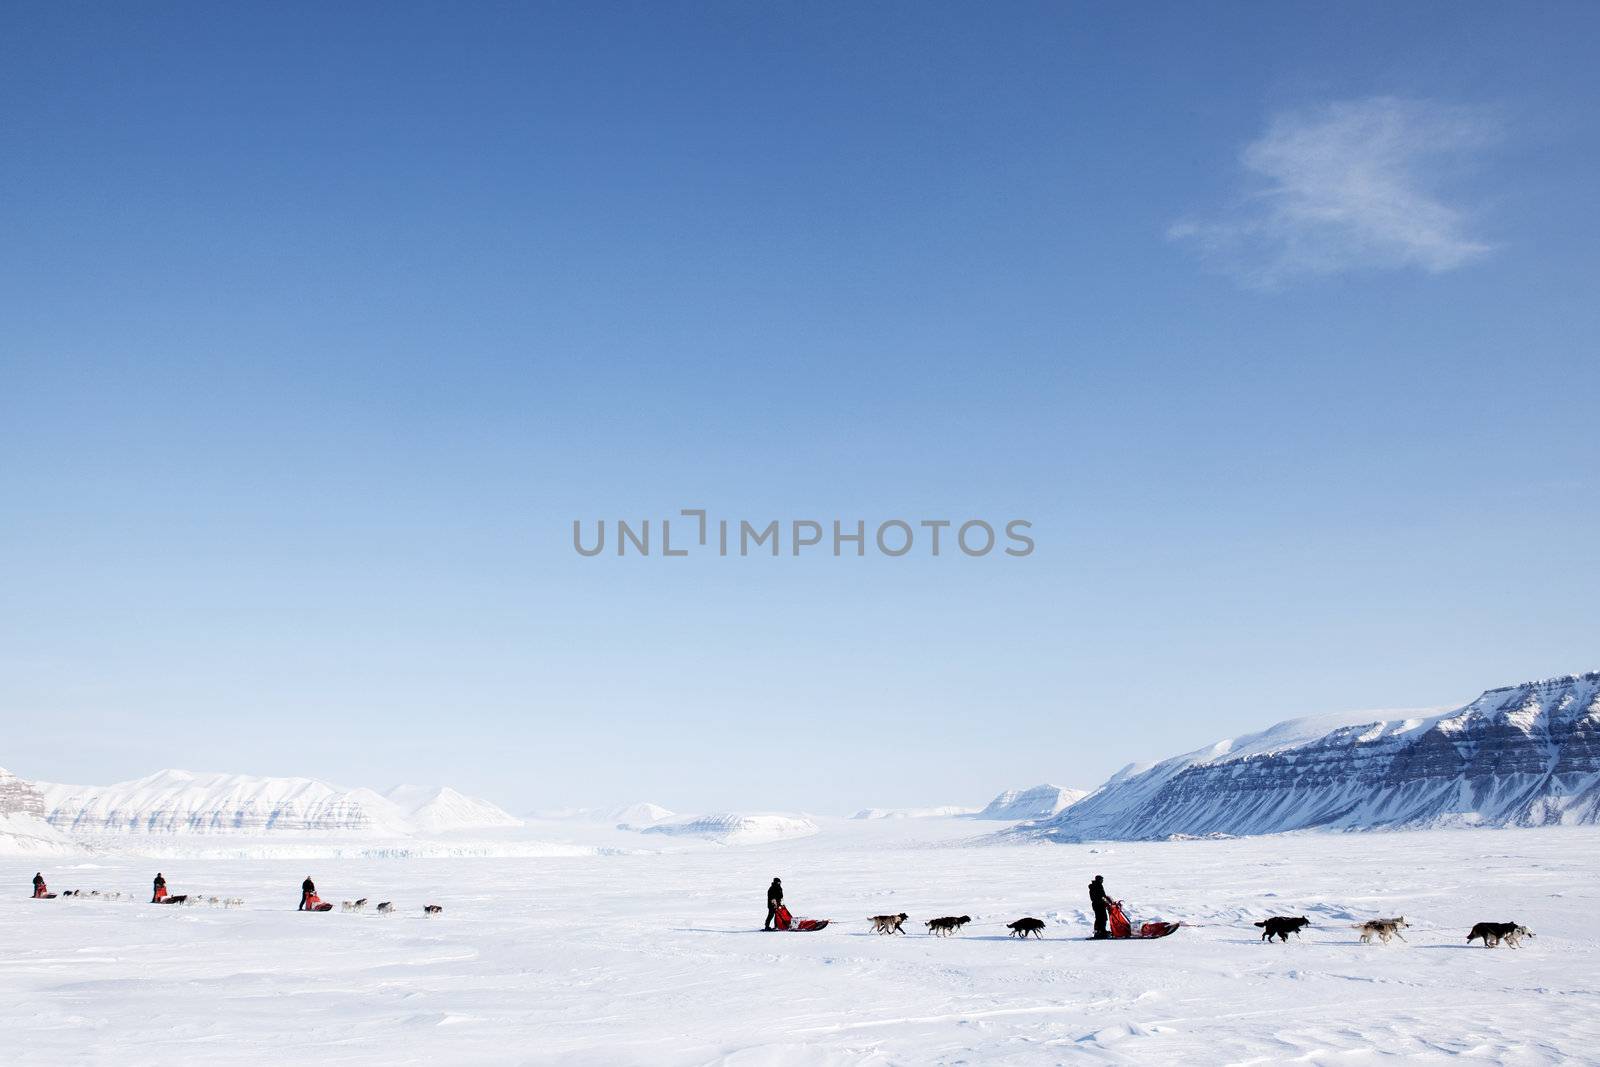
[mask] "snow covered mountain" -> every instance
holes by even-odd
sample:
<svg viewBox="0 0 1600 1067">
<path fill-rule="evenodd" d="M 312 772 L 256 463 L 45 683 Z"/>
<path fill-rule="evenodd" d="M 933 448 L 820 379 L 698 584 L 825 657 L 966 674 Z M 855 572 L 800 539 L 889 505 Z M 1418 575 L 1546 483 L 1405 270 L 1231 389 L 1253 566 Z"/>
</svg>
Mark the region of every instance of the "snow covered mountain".
<svg viewBox="0 0 1600 1067">
<path fill-rule="evenodd" d="M 629 829 L 637 829 L 674 817 L 674 812 L 653 802 L 642 801 L 618 807 L 592 807 L 562 808 L 537 812 L 528 817 L 532 819 L 543 820 L 569 820 L 617 825 Z"/>
<path fill-rule="evenodd" d="M 520 822 L 490 803 L 465 796 L 451 789 L 396 788 L 388 797 L 366 788 L 346 789 L 308 778 L 277 778 L 227 774 L 199 774 L 178 770 L 165 770 L 141 779 L 103 787 L 39 784 L 45 819 L 53 828 L 67 833 L 246 834 L 304 831 L 371 836 L 398 836 L 494 826 L 518 826 Z"/>
<path fill-rule="evenodd" d="M 811 820 L 800 815 L 717 813 L 669 820 L 642 829 L 643 833 L 662 834 L 700 838 L 725 844 L 750 844 L 782 839 L 810 836 L 819 832 L 819 827 Z"/>
<path fill-rule="evenodd" d="M 964 816 L 975 815 L 980 809 L 955 805 L 947 805 L 925 808 L 895 808 L 891 809 L 871 808 L 860 809 L 849 817 L 854 820 L 914 819 Z"/>
<path fill-rule="evenodd" d="M 43 797 L 34 785 L 0 767 L 0 855 L 17 855 L 66 851 L 71 845 L 44 820 L 45 806 Z"/>
<path fill-rule="evenodd" d="M 1053 818 L 1019 826 L 1012 833 L 1063 841 L 1160 839 L 1176 835 L 1259 834 L 1310 828 L 1351 829 L 1456 826 L 1531 826 L 1600 822 L 1600 671 L 1490 690 L 1456 711 L 1385 717 L 1371 713 L 1292 721 L 1147 766 L 1125 767 L 1094 793 Z"/>
<path fill-rule="evenodd" d="M 1088 795 L 1088 791 L 1044 784 L 1024 790 L 1008 790 L 999 794 L 984 808 L 975 814 L 975 818 L 990 820 L 1006 820 L 1011 821 L 1040 819 L 1054 815 Z"/>
<path fill-rule="evenodd" d="M 417 830 L 424 833 L 442 833 L 473 829 L 512 828 L 522 826 L 522 821 L 489 801 L 464 795 L 448 786 L 436 788 L 402 785 L 389 790 L 384 796 L 404 813 L 409 823 Z"/>
</svg>

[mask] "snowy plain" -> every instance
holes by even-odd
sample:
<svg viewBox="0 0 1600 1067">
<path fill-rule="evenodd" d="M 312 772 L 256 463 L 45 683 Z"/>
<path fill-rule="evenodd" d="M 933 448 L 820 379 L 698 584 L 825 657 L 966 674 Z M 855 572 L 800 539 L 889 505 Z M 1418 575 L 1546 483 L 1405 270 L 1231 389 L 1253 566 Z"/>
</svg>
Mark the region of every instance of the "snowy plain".
<svg viewBox="0 0 1600 1067">
<path fill-rule="evenodd" d="M 118 851 L 0 862 L 0 1021 L 8 1063 L 729 1064 L 1367 1063 L 1387 1059 L 1525 1064 L 1596 1062 L 1600 1041 L 1600 828 L 1318 834 L 1128 844 L 975 844 L 971 819 L 822 820 L 815 836 L 737 847 L 540 822 L 460 851 L 523 851 L 521 856 L 280 854 L 208 853 L 217 841 L 170 849 L 159 859 Z M 1098 872 L 1135 917 L 1183 920 L 1177 935 L 1154 942 L 1090 943 L 1084 884 Z M 764 888 L 781 875 L 795 914 L 837 920 L 821 933 L 762 933 Z M 299 880 L 309 872 L 327 900 L 395 900 L 397 914 L 295 912 Z M 1478 920 L 1518 920 L 1538 935 L 1517 950 L 1467 947 L 1465 933 Z M 239 909 L 144 904 L 157 868 L 176 892 L 244 898 Z M 1401 913 L 1412 922 L 1407 944 L 1359 945 L 1351 921 Z M 1304 940 L 1264 946 L 1251 922 L 1270 914 L 1308 915 Z M 27 900 L 28 880 L 42 866 L 53 890 L 121 890 L 130 900 Z M 869 935 L 865 917 L 902 910 L 912 915 L 905 938 Z M 961 937 L 925 936 L 920 920 L 947 913 L 973 917 Z M 1017 943 L 1002 925 L 1027 914 L 1046 920 L 1045 940 Z M 424 918 L 423 903 L 442 904 L 443 915 Z"/>
</svg>

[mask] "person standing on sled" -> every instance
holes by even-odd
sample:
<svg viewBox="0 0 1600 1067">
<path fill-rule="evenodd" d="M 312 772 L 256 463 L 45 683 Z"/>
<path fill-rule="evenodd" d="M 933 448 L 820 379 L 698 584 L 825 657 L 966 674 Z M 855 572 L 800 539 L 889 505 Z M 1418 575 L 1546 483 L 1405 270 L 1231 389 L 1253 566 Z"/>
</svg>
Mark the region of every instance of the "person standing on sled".
<svg viewBox="0 0 1600 1067">
<path fill-rule="evenodd" d="M 307 910 L 310 898 L 316 894 L 316 888 L 309 874 L 302 883 L 302 896 L 297 910 Z"/>
<path fill-rule="evenodd" d="M 1097 874 L 1089 885 L 1089 892 L 1090 900 L 1095 916 L 1093 938 L 1098 939 L 1105 939 L 1109 937 L 1109 933 L 1107 929 L 1108 915 L 1107 895 L 1103 885 L 1103 876 Z"/>
<path fill-rule="evenodd" d="M 783 900 L 783 889 L 779 878 L 775 876 L 767 892 L 767 913 L 764 930 L 770 931 L 774 929 L 774 925 L 778 909 L 781 905 Z"/>
<path fill-rule="evenodd" d="M 167 896 L 167 884 L 162 873 L 158 872 L 153 881 L 153 892 L 152 903 L 162 903 Z"/>
<path fill-rule="evenodd" d="M 47 891 L 45 881 L 42 877 L 42 872 L 37 872 L 32 880 L 33 892 L 33 896 L 35 899 L 43 897 Z"/>
</svg>

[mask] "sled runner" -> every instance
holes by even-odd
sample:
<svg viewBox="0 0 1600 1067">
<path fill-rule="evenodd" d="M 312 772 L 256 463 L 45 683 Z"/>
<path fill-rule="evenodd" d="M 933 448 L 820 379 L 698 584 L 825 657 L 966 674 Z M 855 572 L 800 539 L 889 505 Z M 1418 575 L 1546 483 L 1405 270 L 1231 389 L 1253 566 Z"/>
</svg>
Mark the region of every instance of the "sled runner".
<svg viewBox="0 0 1600 1067">
<path fill-rule="evenodd" d="M 777 910 L 775 919 L 777 931 L 785 931 L 802 932 L 820 930 L 828 926 L 831 920 L 823 919 L 794 919 L 786 906 L 780 905 Z"/>
<path fill-rule="evenodd" d="M 307 896 L 305 910 L 319 912 L 328 912 L 333 910 L 333 905 L 330 903 L 321 902 L 319 896 L 312 894 Z"/>
<path fill-rule="evenodd" d="M 1177 922 L 1154 921 L 1142 923 L 1135 933 L 1123 909 L 1121 901 L 1110 901 L 1108 905 L 1108 920 L 1110 939 L 1153 939 L 1167 936 L 1175 932 L 1182 924 Z"/>
</svg>

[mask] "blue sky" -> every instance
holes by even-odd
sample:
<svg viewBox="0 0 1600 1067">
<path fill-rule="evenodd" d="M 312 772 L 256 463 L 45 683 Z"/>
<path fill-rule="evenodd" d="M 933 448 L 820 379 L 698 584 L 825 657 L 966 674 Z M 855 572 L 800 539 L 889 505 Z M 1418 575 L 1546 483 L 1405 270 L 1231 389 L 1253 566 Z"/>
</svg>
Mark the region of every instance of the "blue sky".
<svg viewBox="0 0 1600 1067">
<path fill-rule="evenodd" d="M 168 766 L 321 776 L 352 784 L 447 780 L 516 808 L 651 799 L 684 810 L 980 802 L 1007 785 L 1096 783 L 1115 768 L 1305 713 L 1463 703 L 1485 687 L 1597 667 L 1596 378 L 1596 11 L 1591 5 L 1081 6 L 552 4 L 535 6 L 11 7 L 0 35 L 0 765 L 41 780 L 110 781 Z M 690 506 L 735 519 L 1028 518 L 1039 547 L 1029 558 L 582 559 L 570 549 L 571 521 L 659 518 Z"/>
</svg>

